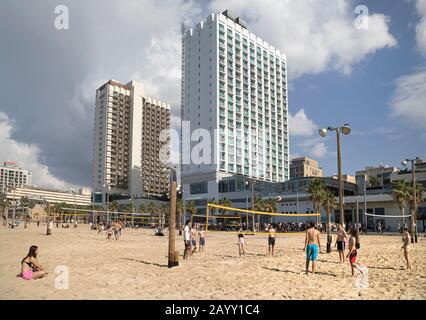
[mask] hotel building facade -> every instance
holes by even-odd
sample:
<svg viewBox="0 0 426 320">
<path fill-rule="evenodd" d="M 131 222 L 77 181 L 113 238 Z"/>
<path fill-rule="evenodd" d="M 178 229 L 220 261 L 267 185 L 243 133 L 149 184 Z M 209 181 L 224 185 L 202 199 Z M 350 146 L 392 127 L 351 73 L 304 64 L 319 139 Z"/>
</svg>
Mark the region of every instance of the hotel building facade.
<svg viewBox="0 0 426 320">
<path fill-rule="evenodd" d="M 26 186 L 30 186 L 32 182 L 32 175 L 30 171 L 21 168 L 14 162 L 10 161 L 6 161 L 0 168 L 0 193 L 5 194 L 6 192 L 18 187 Z"/>
<path fill-rule="evenodd" d="M 186 199 L 220 199 L 219 182 L 234 176 L 238 180 L 253 179 L 261 182 L 278 183 L 289 180 L 289 142 L 288 119 L 287 68 L 286 55 L 248 30 L 244 21 L 227 10 L 222 13 L 211 14 L 205 22 L 198 23 L 195 28 L 183 31 L 183 69 L 181 118 L 182 122 L 181 169 L 183 190 Z M 196 129 L 204 129 L 210 133 L 211 147 L 210 162 L 195 162 L 188 157 L 201 140 Z M 185 136 L 184 126 L 189 123 L 192 134 L 190 144 L 184 145 L 190 135 Z M 205 156 L 204 150 L 200 153 Z"/>
<path fill-rule="evenodd" d="M 93 182 L 94 202 L 105 202 L 107 193 L 110 201 L 116 198 L 139 198 L 146 194 L 161 194 L 168 190 L 168 178 L 164 174 L 162 170 L 164 166 L 159 159 L 160 149 L 165 150 L 169 155 L 169 135 L 160 142 L 160 133 L 170 128 L 170 105 L 146 96 L 142 85 L 133 80 L 125 85 L 111 79 L 96 91 L 96 99 L 93 153 Z"/>
</svg>

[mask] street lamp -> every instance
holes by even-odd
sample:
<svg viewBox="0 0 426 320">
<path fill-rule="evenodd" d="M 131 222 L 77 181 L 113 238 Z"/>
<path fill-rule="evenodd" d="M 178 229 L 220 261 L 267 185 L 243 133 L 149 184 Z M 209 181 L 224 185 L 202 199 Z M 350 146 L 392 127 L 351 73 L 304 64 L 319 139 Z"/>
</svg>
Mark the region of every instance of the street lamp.
<svg viewBox="0 0 426 320">
<path fill-rule="evenodd" d="M 169 238 L 168 263 L 168 267 L 171 268 L 178 265 L 178 254 L 175 250 L 175 238 L 176 216 L 176 200 L 177 178 L 176 167 L 170 167 L 162 169 L 164 173 L 170 173 L 170 205 L 169 228 Z"/>
<path fill-rule="evenodd" d="M 245 184 L 248 188 L 249 185 L 251 185 L 251 210 L 254 211 L 255 202 L 254 199 L 254 186 L 256 181 L 252 179 L 248 179 L 245 183 Z M 255 233 L 255 222 L 254 213 L 252 213 L 252 221 L 253 233 Z M 248 206 L 248 194 L 247 196 L 247 208 Z M 247 217 L 247 229 L 248 227 L 248 215 Z"/>
<path fill-rule="evenodd" d="M 106 195 L 105 199 L 107 207 L 107 220 L 106 222 L 108 226 L 109 223 L 109 192 L 106 192 L 105 189 L 109 190 L 109 186 L 108 186 L 105 184 L 103 184 L 104 192 Z"/>
<path fill-rule="evenodd" d="M 406 159 L 400 162 L 405 167 L 407 167 L 409 161 L 410 163 L 411 161 L 412 169 L 412 175 L 413 197 L 413 203 L 412 214 L 411 231 L 413 236 L 411 239 L 412 244 L 413 242 L 417 243 L 417 197 L 416 176 L 415 165 L 418 164 L 422 163 L 422 160 L 418 157 L 414 158 L 416 159 Z"/>
<path fill-rule="evenodd" d="M 329 131 L 336 131 L 337 141 L 338 163 L 338 167 L 339 189 L 339 202 L 340 218 L 340 222 L 343 226 L 344 222 L 344 211 L 343 196 L 344 190 L 343 192 L 344 186 L 343 182 L 342 169 L 341 149 L 340 134 L 342 133 L 345 135 L 349 135 L 351 131 L 351 130 L 348 124 L 346 124 L 341 127 L 334 128 L 334 127 L 323 128 L 319 130 L 319 133 L 321 137 L 325 137 Z"/>
</svg>

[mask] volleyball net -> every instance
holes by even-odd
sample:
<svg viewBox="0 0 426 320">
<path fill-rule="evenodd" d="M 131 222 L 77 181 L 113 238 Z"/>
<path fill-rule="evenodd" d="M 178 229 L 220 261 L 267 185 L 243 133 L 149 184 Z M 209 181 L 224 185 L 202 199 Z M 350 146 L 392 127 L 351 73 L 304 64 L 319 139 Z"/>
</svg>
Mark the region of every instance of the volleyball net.
<svg viewBox="0 0 426 320">
<path fill-rule="evenodd" d="M 243 231 L 247 234 L 265 233 L 268 224 L 272 224 L 275 228 L 277 232 L 285 232 L 287 228 L 279 228 L 294 218 L 302 217 L 311 219 L 314 223 L 321 214 L 297 213 L 292 214 L 284 213 L 268 212 L 230 207 L 211 203 L 207 203 L 206 214 L 204 215 L 194 215 L 193 221 L 202 225 L 206 230 L 216 232 L 229 232 L 233 233 Z"/>
</svg>

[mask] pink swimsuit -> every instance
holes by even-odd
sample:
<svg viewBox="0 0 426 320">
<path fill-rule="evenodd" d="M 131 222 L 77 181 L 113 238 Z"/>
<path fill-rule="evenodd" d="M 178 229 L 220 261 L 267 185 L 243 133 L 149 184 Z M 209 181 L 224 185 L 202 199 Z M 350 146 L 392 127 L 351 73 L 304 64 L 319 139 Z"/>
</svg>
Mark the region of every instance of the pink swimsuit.
<svg viewBox="0 0 426 320">
<path fill-rule="evenodd" d="M 31 280 L 32 278 L 33 271 L 30 269 L 26 270 L 26 271 L 22 273 L 22 278 L 26 280 Z"/>
</svg>

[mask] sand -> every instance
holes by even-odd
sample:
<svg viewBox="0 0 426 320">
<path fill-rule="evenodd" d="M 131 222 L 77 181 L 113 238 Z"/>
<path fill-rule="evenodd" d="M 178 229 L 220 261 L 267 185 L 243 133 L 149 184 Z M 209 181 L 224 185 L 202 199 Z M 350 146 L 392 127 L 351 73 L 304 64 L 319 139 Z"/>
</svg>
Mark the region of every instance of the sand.
<svg viewBox="0 0 426 320">
<path fill-rule="evenodd" d="M 183 240 L 178 235 L 176 244 L 180 254 L 180 266 L 171 269 L 167 268 L 168 237 L 154 237 L 154 230 L 137 230 L 125 229 L 120 240 L 107 240 L 105 234 L 97 237 L 97 231 L 90 230 L 88 225 L 79 225 L 77 229 L 54 228 L 51 236 L 45 236 L 46 227 L 33 224 L 26 229 L 21 226 L 17 229 L 0 228 L 0 299 L 292 299 L 426 299 L 426 238 L 422 237 L 412 250 L 413 270 L 405 270 L 400 236 L 386 236 L 370 235 L 361 237 L 361 248 L 359 252 L 359 263 L 368 268 L 368 281 L 359 282 L 360 276 L 351 277 L 349 263 L 339 264 L 338 252 L 319 254 L 317 274 L 305 275 L 305 254 L 303 250 L 304 234 L 287 234 L 278 236 L 275 257 L 267 257 L 267 235 L 246 236 L 247 256 L 238 257 L 237 237 L 233 234 L 209 233 L 204 253 L 195 253 L 190 260 L 182 260 Z M 16 277 L 20 270 L 20 262 L 32 244 L 39 245 L 39 261 L 48 269 L 49 275 L 44 279 L 27 281 Z M 55 269 L 60 264 L 69 269 L 69 289 L 55 289 Z M 327 236 L 322 235 L 323 245 Z"/>
</svg>

